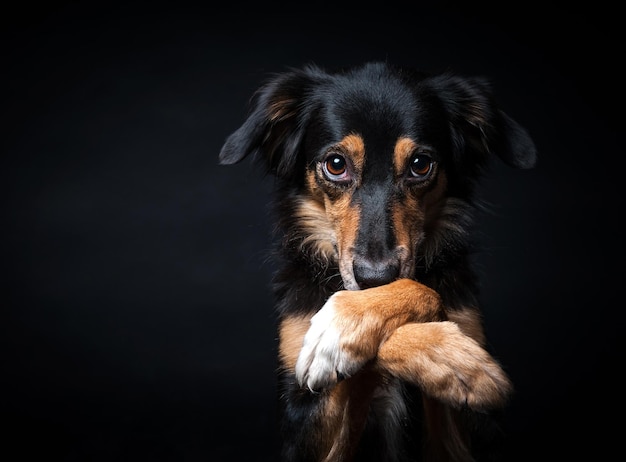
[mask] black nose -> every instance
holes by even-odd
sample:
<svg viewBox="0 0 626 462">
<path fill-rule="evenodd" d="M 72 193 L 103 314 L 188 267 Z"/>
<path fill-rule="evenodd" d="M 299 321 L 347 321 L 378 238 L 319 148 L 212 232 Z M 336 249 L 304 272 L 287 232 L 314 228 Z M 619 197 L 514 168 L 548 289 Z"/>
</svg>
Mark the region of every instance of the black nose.
<svg viewBox="0 0 626 462">
<path fill-rule="evenodd" d="M 361 289 L 375 287 L 392 282 L 398 278 L 400 269 L 398 262 L 386 261 L 374 261 L 363 259 L 359 259 L 353 263 L 353 268 L 355 279 Z"/>
</svg>

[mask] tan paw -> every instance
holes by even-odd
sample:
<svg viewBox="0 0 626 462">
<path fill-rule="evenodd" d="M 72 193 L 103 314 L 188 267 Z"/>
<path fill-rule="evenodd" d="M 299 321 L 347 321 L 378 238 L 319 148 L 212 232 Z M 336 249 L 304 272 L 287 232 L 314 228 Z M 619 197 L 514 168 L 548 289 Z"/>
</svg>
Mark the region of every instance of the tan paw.
<svg viewBox="0 0 626 462">
<path fill-rule="evenodd" d="M 498 407 L 504 404 L 512 390 L 511 382 L 498 363 L 473 339 L 463 334 L 455 323 L 446 321 L 420 324 L 416 323 L 406 324 L 398 328 L 381 347 L 378 356 L 379 365 L 394 375 L 418 385 L 428 395 L 456 407 L 467 405 L 476 410 Z"/>
</svg>

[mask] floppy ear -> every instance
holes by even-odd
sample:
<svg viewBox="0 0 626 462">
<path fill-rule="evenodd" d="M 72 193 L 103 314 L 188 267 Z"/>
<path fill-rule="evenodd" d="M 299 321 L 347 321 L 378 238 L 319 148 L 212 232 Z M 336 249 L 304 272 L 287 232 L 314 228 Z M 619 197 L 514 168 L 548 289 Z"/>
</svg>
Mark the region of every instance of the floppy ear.
<svg viewBox="0 0 626 462">
<path fill-rule="evenodd" d="M 256 92 L 252 100 L 250 112 L 243 125 L 228 137 L 219 154 L 219 163 L 223 165 L 235 164 L 251 154 L 255 159 L 263 161 L 269 172 L 281 176 L 290 172 L 296 164 L 304 131 L 312 109 L 312 103 L 308 95 L 312 86 L 324 76 L 323 72 L 317 68 L 310 66 L 302 69 L 276 75 Z"/>
<path fill-rule="evenodd" d="M 452 118 L 453 134 L 456 144 L 461 147 L 460 152 L 470 149 L 482 156 L 486 154 L 495 154 L 511 167 L 525 169 L 535 167 L 537 156 L 535 144 L 526 130 L 514 120 L 498 108 L 494 101 L 489 84 L 484 80 L 477 78 L 466 78 L 450 75 L 443 75 L 434 78 L 434 85 L 440 89 L 443 104 Z"/>
</svg>

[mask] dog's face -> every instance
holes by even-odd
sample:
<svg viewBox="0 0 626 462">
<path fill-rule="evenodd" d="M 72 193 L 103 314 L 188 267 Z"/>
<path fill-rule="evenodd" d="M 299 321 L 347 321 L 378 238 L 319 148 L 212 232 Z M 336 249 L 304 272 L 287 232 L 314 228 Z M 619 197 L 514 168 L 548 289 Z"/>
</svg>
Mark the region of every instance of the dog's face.
<svg viewBox="0 0 626 462">
<path fill-rule="evenodd" d="M 316 149 L 312 161 L 308 163 L 304 190 L 296 212 L 308 235 L 321 235 L 325 237 L 314 240 L 319 250 L 327 259 L 337 261 L 345 289 L 357 289 L 381 285 L 402 277 L 413 278 L 415 265 L 415 252 L 424 237 L 428 211 L 439 203 L 445 192 L 446 179 L 445 172 L 439 165 L 434 147 L 407 136 L 394 136 L 380 124 L 367 131 L 351 131 L 336 142 Z"/>
<path fill-rule="evenodd" d="M 268 169 L 280 180 L 282 193 L 289 202 L 297 228 L 295 232 L 303 252 L 312 252 L 319 259 L 338 266 L 345 289 L 355 290 L 381 285 L 400 278 L 414 278 L 416 264 L 427 265 L 442 246 L 452 245 L 466 233 L 473 186 L 492 152 L 514 167 L 527 168 L 535 163 L 535 149 L 525 130 L 494 106 L 485 82 L 446 75 L 426 76 L 380 64 L 371 64 L 339 74 L 329 74 L 312 67 L 279 75 L 259 90 L 250 115 L 243 125 L 227 139 L 220 155 L 223 164 L 235 163 L 252 153 L 260 155 Z"/>
</svg>

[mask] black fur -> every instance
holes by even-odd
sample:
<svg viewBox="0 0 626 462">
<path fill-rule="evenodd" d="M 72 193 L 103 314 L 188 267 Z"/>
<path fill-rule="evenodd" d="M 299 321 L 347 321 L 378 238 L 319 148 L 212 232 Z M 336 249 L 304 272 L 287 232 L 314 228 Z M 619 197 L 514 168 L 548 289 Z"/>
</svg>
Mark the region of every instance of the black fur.
<svg viewBox="0 0 626 462">
<path fill-rule="evenodd" d="M 461 77 L 447 73 L 431 75 L 382 63 L 369 63 L 363 66 L 331 74 L 313 65 L 274 75 L 254 96 L 250 113 L 241 127 L 228 137 L 220 153 L 220 164 L 234 164 L 251 155 L 276 179 L 275 210 L 278 234 L 277 251 L 278 269 L 273 284 L 278 318 L 317 312 L 332 294 L 345 287 L 336 260 L 320 257 L 319 250 L 294 217 L 300 200 L 307 192 L 305 172 L 318 162 L 328 147 L 351 132 L 363 133 L 368 152 L 388 152 L 399 136 L 407 135 L 434 147 L 433 157 L 447 176 L 446 205 L 430 212 L 424 239 L 416 250 L 414 278 L 438 292 L 447 311 L 479 306 L 476 277 L 470 265 L 470 255 L 473 250 L 472 229 L 475 206 L 474 189 L 490 160 L 496 156 L 513 168 L 532 168 L 536 160 L 535 147 L 526 130 L 500 110 L 494 101 L 489 84 L 483 79 Z M 374 407 L 354 460 L 363 461 L 397 461 L 420 460 L 425 448 L 438 445 L 420 438 L 423 423 L 420 393 L 415 384 L 403 384 L 398 389 L 410 411 L 396 427 L 393 437 L 381 429 L 385 424 L 376 413 L 384 407 Z M 281 373 L 282 433 L 282 461 L 319 461 L 315 432 L 322 415 L 324 394 L 314 394 L 298 385 L 291 370 L 283 369 Z M 431 450 L 429 454 L 440 454 L 441 460 L 495 460 L 497 428 L 491 421 L 491 415 L 463 409 L 456 416 L 471 435 L 470 454 Z M 384 213 L 384 199 L 397 193 L 379 188 L 360 200 L 370 201 L 370 220 L 375 212 Z M 387 167 L 368 155 L 364 178 L 381 183 Z M 388 231 L 372 225 L 370 232 L 379 232 L 382 240 L 393 240 Z M 381 280 L 393 279 L 397 272 L 393 267 Z"/>
</svg>

